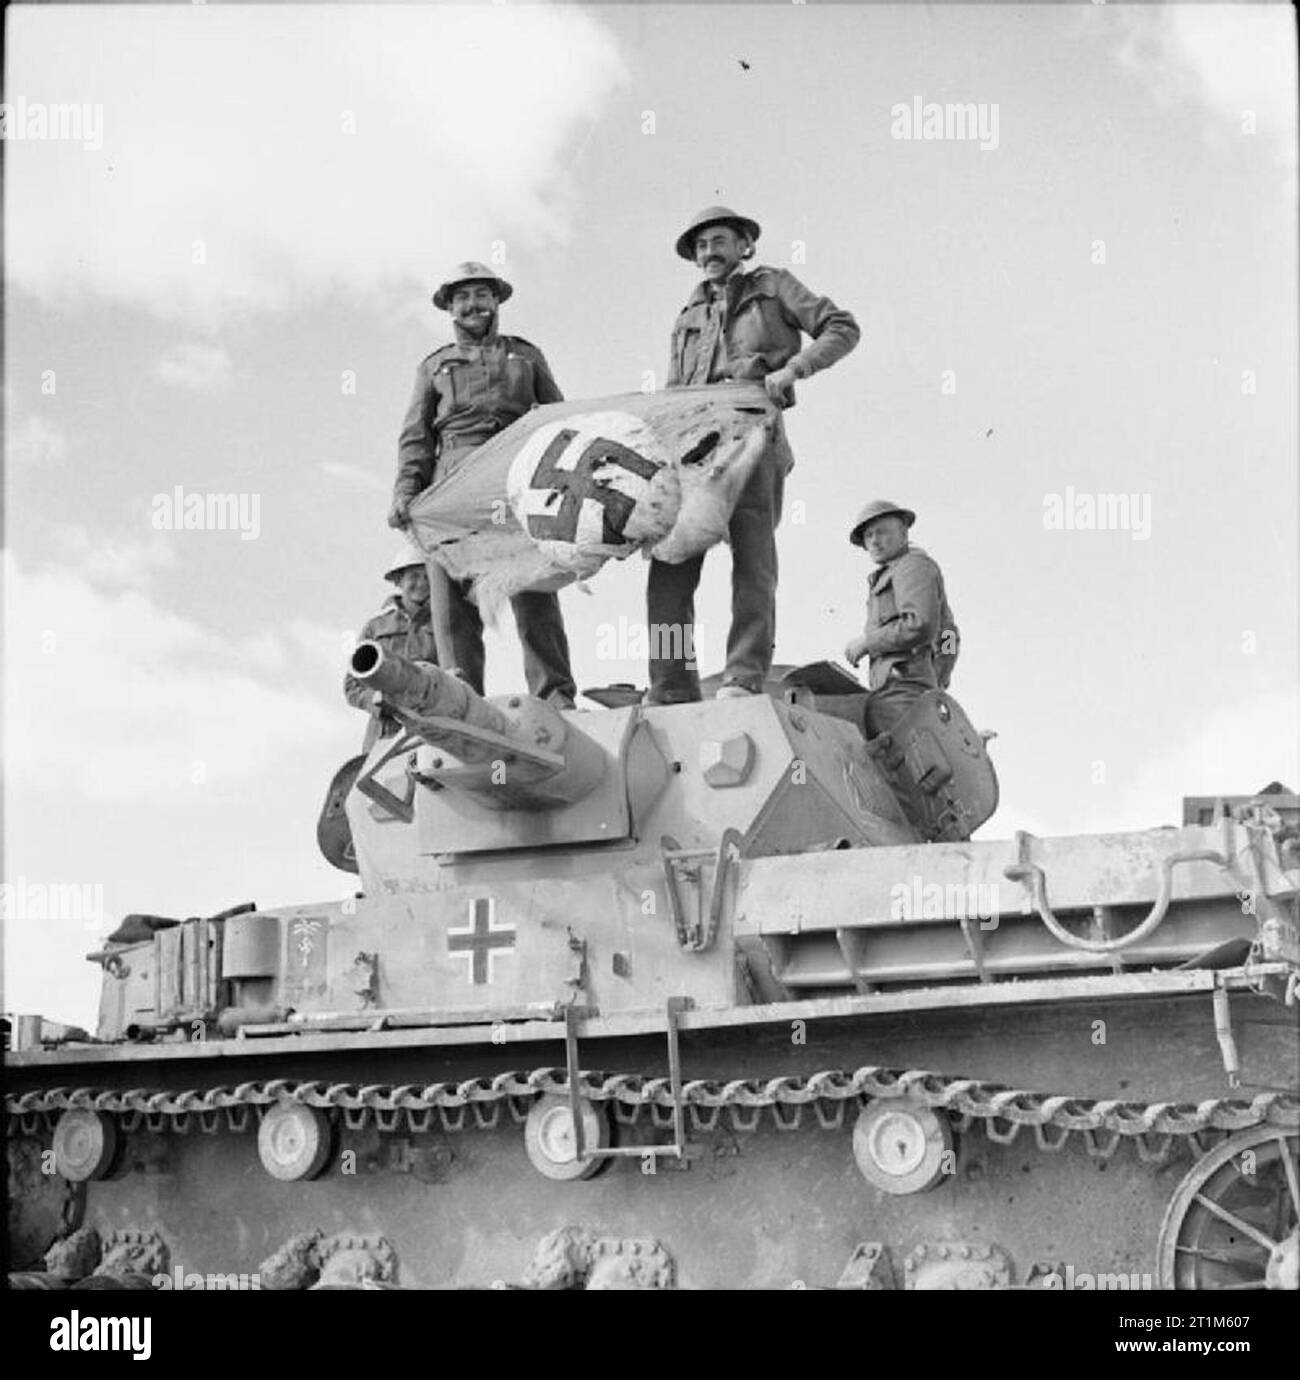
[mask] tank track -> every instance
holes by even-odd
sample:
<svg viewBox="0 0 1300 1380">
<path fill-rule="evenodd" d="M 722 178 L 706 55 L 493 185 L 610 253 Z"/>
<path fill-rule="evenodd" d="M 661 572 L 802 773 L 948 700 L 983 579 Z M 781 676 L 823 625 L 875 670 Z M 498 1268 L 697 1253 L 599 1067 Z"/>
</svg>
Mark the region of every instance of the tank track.
<svg viewBox="0 0 1300 1380">
<path fill-rule="evenodd" d="M 766 1108 L 781 1131 L 799 1130 L 805 1109 L 812 1107 L 821 1130 L 841 1129 L 847 1109 L 868 1099 L 908 1097 L 950 1115 L 959 1132 L 980 1123 L 991 1141 L 1010 1145 L 1024 1128 L 1031 1126 L 1039 1149 L 1057 1152 L 1077 1133 L 1091 1156 L 1108 1160 L 1124 1142 L 1133 1143 L 1142 1162 L 1163 1164 L 1178 1144 L 1203 1154 L 1218 1136 L 1262 1125 L 1300 1128 L 1300 1096 L 1269 1090 L 1248 1098 L 1213 1098 L 1197 1104 L 1103 1100 L 1034 1092 L 923 1070 L 895 1071 L 872 1065 L 854 1070 L 824 1070 L 810 1075 L 727 1081 L 696 1079 L 682 1082 L 681 1097 L 690 1130 L 706 1133 L 716 1129 L 725 1110 L 735 1131 L 755 1131 Z M 339 1111 L 346 1129 L 420 1133 L 434 1129 L 457 1130 L 498 1126 L 503 1107 L 521 1124 L 537 1096 L 570 1093 L 567 1072 L 556 1067 L 456 1082 L 392 1085 L 274 1079 L 206 1090 L 165 1091 L 55 1088 L 5 1096 L 10 1134 L 34 1135 L 53 1126 L 61 1112 L 75 1107 L 119 1116 L 122 1130 L 185 1133 L 196 1123 L 202 1132 L 246 1129 L 253 1112 L 283 1101 Z M 671 1085 L 667 1077 L 583 1072 L 578 1076 L 581 1097 L 608 1105 L 618 1123 L 631 1125 L 648 1112 L 654 1126 L 672 1128 L 674 1108 Z"/>
</svg>

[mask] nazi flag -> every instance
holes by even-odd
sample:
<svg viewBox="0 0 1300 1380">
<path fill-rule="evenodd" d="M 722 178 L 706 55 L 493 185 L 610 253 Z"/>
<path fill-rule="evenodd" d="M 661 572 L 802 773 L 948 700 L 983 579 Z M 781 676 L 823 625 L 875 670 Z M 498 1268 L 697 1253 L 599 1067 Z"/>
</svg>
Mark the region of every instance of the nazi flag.
<svg viewBox="0 0 1300 1380">
<path fill-rule="evenodd" d="M 510 498 L 521 525 L 539 546 L 556 553 L 569 549 L 576 555 L 625 556 L 647 541 L 658 541 L 674 522 L 681 496 L 676 476 L 654 434 L 642 420 L 628 413 L 579 414 L 537 429 L 510 467 Z"/>
</svg>

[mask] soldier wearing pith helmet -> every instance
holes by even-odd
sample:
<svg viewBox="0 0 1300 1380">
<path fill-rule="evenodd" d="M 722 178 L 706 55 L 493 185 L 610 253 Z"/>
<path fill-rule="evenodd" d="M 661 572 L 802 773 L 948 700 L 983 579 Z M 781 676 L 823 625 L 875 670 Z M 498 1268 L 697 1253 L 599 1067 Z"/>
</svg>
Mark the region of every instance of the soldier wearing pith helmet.
<svg viewBox="0 0 1300 1380">
<path fill-rule="evenodd" d="M 909 533 L 917 517 L 913 511 L 887 500 L 872 500 L 859 512 L 849 532 L 850 543 L 863 549 L 876 565 L 870 575 L 866 627 L 845 648 L 846 659 L 855 667 L 864 655 L 869 658 L 867 729 L 874 735 L 890 730 L 923 692 L 948 686 L 959 648 L 959 632 L 947 601 L 942 573 L 937 563 L 921 548 L 910 544 Z"/>
<path fill-rule="evenodd" d="M 432 293 L 433 306 L 450 314 L 455 340 L 422 360 L 399 439 L 399 458 L 389 525 L 406 527 L 412 501 L 436 480 L 444 478 L 470 459 L 475 449 L 537 405 L 564 400 L 541 350 L 522 338 L 498 333 L 499 307 L 513 296 L 513 286 L 483 262 L 467 261 L 456 265 Z M 523 591 L 510 599 L 523 652 L 525 677 L 530 694 L 571 708 L 576 694 L 559 602 L 555 592 Z M 484 688 L 483 626 L 479 610 L 469 597 L 470 581 L 452 581 L 435 562 L 428 563 L 434 626 L 450 666 L 481 694 Z"/>
<path fill-rule="evenodd" d="M 794 383 L 832 365 L 855 347 L 861 333 L 852 315 L 807 288 L 788 270 L 760 265 L 746 269 L 762 230 L 755 220 L 728 207 L 716 205 L 704 208 L 688 222 L 674 243 L 679 257 L 697 266 L 703 276 L 678 317 L 672 333 L 668 387 L 750 380 L 762 383 L 769 397 L 781 408 L 794 404 Z M 720 698 L 761 693 L 773 659 L 778 568 L 775 529 L 780 519 L 785 478 L 794 462 L 779 419 L 771 442 L 738 499 L 727 532 L 732 554 L 732 617 Z M 647 593 L 650 626 L 694 628 L 694 597 L 702 571 L 703 556 L 676 565 L 652 560 Z M 651 659 L 649 703 L 670 703 L 700 699 L 698 668 L 682 657 Z M 695 640 L 682 635 L 683 650 Z"/>
</svg>

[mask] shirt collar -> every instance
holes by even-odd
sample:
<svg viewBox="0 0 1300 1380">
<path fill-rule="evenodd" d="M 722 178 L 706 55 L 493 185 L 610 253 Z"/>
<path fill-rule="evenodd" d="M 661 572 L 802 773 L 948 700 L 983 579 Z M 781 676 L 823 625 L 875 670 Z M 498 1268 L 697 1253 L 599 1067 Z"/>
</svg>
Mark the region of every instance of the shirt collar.
<svg viewBox="0 0 1300 1380">
<path fill-rule="evenodd" d="M 879 579 L 883 578 L 886 573 L 892 570 L 903 557 L 910 553 L 920 551 L 919 547 L 909 544 L 894 557 L 875 567 L 870 576 L 870 581 L 873 585 Z"/>
<path fill-rule="evenodd" d="M 747 275 L 743 262 L 737 265 L 720 286 L 721 291 L 727 293 L 737 290 Z M 706 279 L 698 283 L 691 299 L 691 303 L 707 303 L 713 300 L 714 285 Z"/>
<path fill-rule="evenodd" d="M 423 615 L 428 613 L 431 606 L 427 603 L 413 615 L 406 607 L 399 590 L 395 590 L 385 601 L 383 608 L 397 612 L 409 621 L 414 622 L 423 621 Z"/>
</svg>

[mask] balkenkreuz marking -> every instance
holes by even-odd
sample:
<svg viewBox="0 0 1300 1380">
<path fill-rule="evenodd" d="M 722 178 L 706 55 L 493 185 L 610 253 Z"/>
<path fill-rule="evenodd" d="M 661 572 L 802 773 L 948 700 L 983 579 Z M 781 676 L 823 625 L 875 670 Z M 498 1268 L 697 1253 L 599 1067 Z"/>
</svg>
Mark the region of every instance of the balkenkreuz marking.
<svg viewBox="0 0 1300 1380">
<path fill-rule="evenodd" d="M 494 979 L 494 963 L 501 950 L 515 948 L 516 926 L 496 924 L 494 899 L 490 898 L 474 898 L 469 905 L 470 919 L 465 926 L 448 929 L 448 951 L 469 958 L 469 977 L 474 985 L 490 984 Z"/>
</svg>

